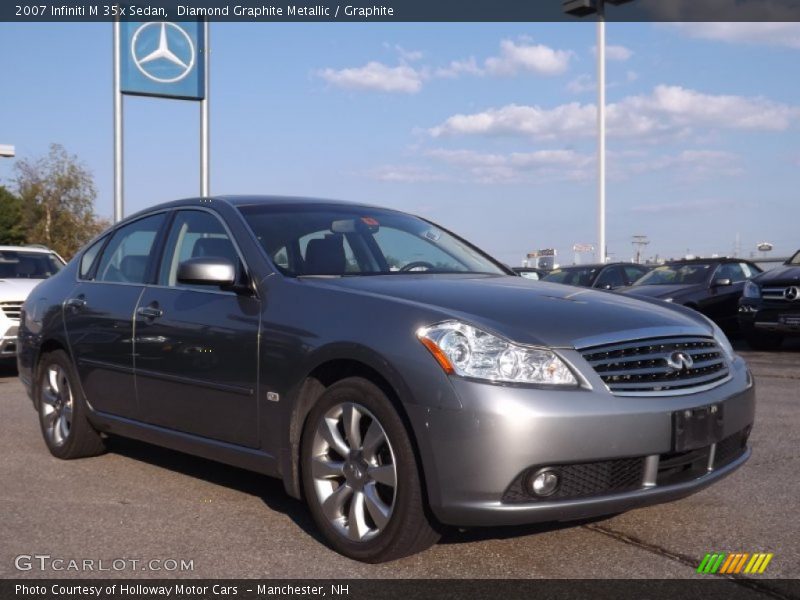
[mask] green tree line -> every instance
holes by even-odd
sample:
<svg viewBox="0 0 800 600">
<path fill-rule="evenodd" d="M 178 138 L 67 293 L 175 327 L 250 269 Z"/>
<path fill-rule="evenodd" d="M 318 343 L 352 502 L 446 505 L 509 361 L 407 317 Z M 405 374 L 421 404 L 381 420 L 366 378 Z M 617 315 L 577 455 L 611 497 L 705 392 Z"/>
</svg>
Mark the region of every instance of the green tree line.
<svg viewBox="0 0 800 600">
<path fill-rule="evenodd" d="M 75 156 L 70 154 L 59 144 L 52 144 L 46 156 L 34 159 L 20 159 L 15 164 L 11 188 L 0 186 L 0 245 L 15 245 L 40 244 L 52 249 L 68 260 L 88 241 L 109 226 L 109 222 L 95 215 L 94 207 L 97 194 L 92 174 Z"/>
</svg>

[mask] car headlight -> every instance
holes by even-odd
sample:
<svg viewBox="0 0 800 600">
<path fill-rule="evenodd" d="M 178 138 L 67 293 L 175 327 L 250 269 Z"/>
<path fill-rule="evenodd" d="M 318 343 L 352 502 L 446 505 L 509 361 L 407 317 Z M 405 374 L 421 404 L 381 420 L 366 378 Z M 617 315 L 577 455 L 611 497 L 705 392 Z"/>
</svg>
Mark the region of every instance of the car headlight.
<svg viewBox="0 0 800 600">
<path fill-rule="evenodd" d="M 417 337 L 428 349 L 447 373 L 454 373 L 461 376 L 498 382 L 577 386 L 578 382 L 573 373 L 561 359 L 550 349 L 517 345 L 467 324 L 457 321 L 448 321 L 431 326 L 420 328 L 417 332 Z"/>
<path fill-rule="evenodd" d="M 726 335 L 718 325 L 712 321 L 709 320 L 712 326 L 715 340 L 730 361 L 733 361 L 735 356 L 735 352 L 729 340 Z"/>
<path fill-rule="evenodd" d="M 753 299 L 757 299 L 761 298 L 761 290 L 759 286 L 755 283 L 751 281 L 747 281 L 744 286 L 743 291 L 743 297 Z"/>
</svg>

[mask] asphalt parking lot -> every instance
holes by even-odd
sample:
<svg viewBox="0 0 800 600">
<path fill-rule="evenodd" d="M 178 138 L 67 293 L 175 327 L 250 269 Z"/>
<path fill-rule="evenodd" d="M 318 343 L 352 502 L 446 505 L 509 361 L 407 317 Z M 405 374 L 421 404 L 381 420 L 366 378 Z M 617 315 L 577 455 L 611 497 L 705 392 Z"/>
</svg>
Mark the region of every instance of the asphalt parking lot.
<svg viewBox="0 0 800 600">
<path fill-rule="evenodd" d="M 769 578 L 800 578 L 800 522 L 797 518 L 800 477 L 800 342 L 777 353 L 757 353 L 740 347 L 756 376 L 758 388 L 757 423 L 752 437 L 753 457 L 745 467 L 710 489 L 675 503 L 648 508 L 589 523 L 448 532 L 439 544 L 422 554 L 384 565 L 358 564 L 335 553 L 322 544 L 303 504 L 286 496 L 279 481 L 189 456 L 124 440 L 112 440 L 108 455 L 65 463 L 49 456 L 41 437 L 36 416 L 13 369 L 0 370 L 0 530 L 0 577 L 121 577 L 406 578 L 468 577 L 473 578 L 680 578 L 699 577 L 694 570 L 707 551 L 774 552 L 766 574 L 754 576 L 764 588 L 780 589 L 782 584 Z M 194 561 L 192 572 L 124 570 L 119 572 L 19 571 L 14 566 L 16 555 L 43 554 L 66 559 L 169 559 Z"/>
</svg>

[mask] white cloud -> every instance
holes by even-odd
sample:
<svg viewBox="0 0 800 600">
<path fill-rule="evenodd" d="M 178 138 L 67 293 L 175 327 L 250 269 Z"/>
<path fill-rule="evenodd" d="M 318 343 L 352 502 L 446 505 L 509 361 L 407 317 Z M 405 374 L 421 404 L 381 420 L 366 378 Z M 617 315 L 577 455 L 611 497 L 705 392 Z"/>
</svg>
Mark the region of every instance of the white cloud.
<svg viewBox="0 0 800 600">
<path fill-rule="evenodd" d="M 696 22 L 698 23 L 674 23 L 669 26 L 691 37 L 734 43 L 760 44 L 800 49 L 800 23 L 794 22 L 729 22 L 707 23 Z"/>
<path fill-rule="evenodd" d="M 607 123 L 609 135 L 623 137 L 635 137 L 690 134 L 697 127 L 726 129 L 782 131 L 800 119 L 800 108 L 772 101 L 765 98 L 707 94 L 677 86 L 659 85 L 648 95 L 630 96 L 607 106 Z M 536 106 L 509 105 L 471 114 L 456 114 L 428 131 L 432 137 L 459 135 L 484 135 L 491 136 L 514 135 L 545 139 L 589 137 L 595 135 L 596 105 L 573 102 L 548 109 Z"/>
<path fill-rule="evenodd" d="M 679 179 L 694 181 L 700 179 L 737 176 L 743 173 L 740 157 L 735 154 L 725 151 L 703 149 L 701 150 L 685 150 L 677 154 L 657 156 L 651 158 L 621 160 L 612 167 L 616 174 L 623 177 L 630 175 L 663 170 L 671 170 L 675 171 Z"/>
<path fill-rule="evenodd" d="M 569 150 L 541 150 L 530 152 L 516 152 L 508 154 L 486 153 L 469 150 L 432 149 L 425 152 L 426 156 L 454 166 L 465 168 L 475 181 L 482 183 L 506 183 L 524 180 L 534 175 L 538 181 L 545 180 L 583 179 L 592 174 L 585 169 L 594 162 L 594 157 Z"/>
<path fill-rule="evenodd" d="M 594 78 L 587 74 L 581 74 L 567 84 L 567 90 L 575 94 L 579 94 L 597 90 L 597 84 Z"/>
<path fill-rule="evenodd" d="M 380 91 L 390 93 L 407 93 L 412 94 L 420 91 L 423 83 L 423 76 L 419 71 L 407 65 L 401 65 L 393 67 L 375 61 L 371 61 L 362 67 L 346 68 L 338 70 L 329 68 L 319 71 L 318 75 L 327 82 L 335 86 L 347 89 Z"/>
<path fill-rule="evenodd" d="M 644 204 L 634 205 L 630 210 L 635 213 L 648 214 L 663 214 L 668 213 L 681 219 L 685 218 L 686 214 L 692 214 L 698 211 L 707 211 L 711 210 L 720 211 L 718 209 L 731 208 L 737 205 L 733 199 L 713 198 L 700 199 L 677 201 L 670 201 L 664 204 Z"/>
<path fill-rule="evenodd" d="M 632 57 L 633 51 L 624 46 L 618 45 L 606 45 L 606 59 L 614 61 L 626 61 Z M 593 45 L 592 49 L 592 53 L 596 55 L 597 47 Z"/>
<path fill-rule="evenodd" d="M 411 62 L 415 62 L 422 59 L 424 55 L 422 51 L 416 50 L 408 50 L 400 45 L 395 45 L 394 48 L 402 61 Z"/>
<path fill-rule="evenodd" d="M 446 180 L 445 176 L 429 168 L 410 165 L 386 165 L 376 169 L 368 174 L 370 177 L 379 181 L 401 183 L 416 183 L 442 181 Z"/>
<path fill-rule="evenodd" d="M 484 64 L 485 72 L 492 75 L 507 76 L 515 75 L 519 72 L 530 72 L 542 75 L 557 75 L 566 71 L 569 66 L 569 62 L 572 55 L 572 51 L 556 50 L 541 44 L 534 45 L 524 41 L 517 43 L 511 40 L 503 40 L 500 45 L 500 56 L 487 58 Z"/>
<path fill-rule="evenodd" d="M 456 78 L 463 74 L 481 76 L 485 73 L 483 70 L 478 64 L 474 57 L 463 60 L 457 60 L 453 61 L 446 67 L 439 68 L 434 71 L 435 76 L 442 78 Z"/>
</svg>

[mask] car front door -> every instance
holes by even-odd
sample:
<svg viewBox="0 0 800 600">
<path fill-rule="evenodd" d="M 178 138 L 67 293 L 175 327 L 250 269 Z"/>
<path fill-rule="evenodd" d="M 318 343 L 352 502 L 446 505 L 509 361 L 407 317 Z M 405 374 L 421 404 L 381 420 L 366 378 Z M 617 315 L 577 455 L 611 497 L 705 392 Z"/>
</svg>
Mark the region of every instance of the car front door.
<svg viewBox="0 0 800 600">
<path fill-rule="evenodd" d="M 704 313 L 723 327 L 733 327 L 738 319 L 738 301 L 742 294 L 744 285 L 747 277 L 740 263 L 730 262 L 720 264 L 711 278 L 709 295 Z M 730 280 L 730 285 L 714 285 L 721 280 Z"/>
<path fill-rule="evenodd" d="M 158 271 L 157 285 L 147 287 L 138 304 L 135 319 L 135 362 L 138 397 L 144 420 L 157 426 L 243 446 L 257 447 L 259 442 L 257 412 L 258 346 L 261 303 L 255 294 L 222 290 L 217 286 L 183 284 L 177 280 L 178 266 L 185 260 L 198 257 L 225 258 L 235 263 L 243 282 L 247 276 L 243 260 L 226 228 L 215 213 L 192 209 L 177 212 L 170 229 Z"/>
<path fill-rule="evenodd" d="M 139 219 L 116 230 L 108 241 L 104 238 L 86 251 L 81 261 L 78 284 L 64 303 L 64 319 L 70 348 L 86 398 L 94 410 L 115 415 L 135 418 L 138 413 L 134 384 L 132 347 L 133 327 L 132 316 L 143 291 L 152 265 L 151 257 L 159 232 L 165 221 L 165 213 L 160 213 Z"/>
</svg>

